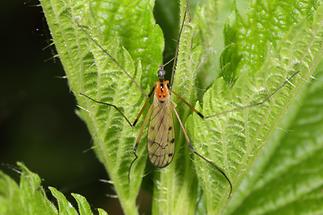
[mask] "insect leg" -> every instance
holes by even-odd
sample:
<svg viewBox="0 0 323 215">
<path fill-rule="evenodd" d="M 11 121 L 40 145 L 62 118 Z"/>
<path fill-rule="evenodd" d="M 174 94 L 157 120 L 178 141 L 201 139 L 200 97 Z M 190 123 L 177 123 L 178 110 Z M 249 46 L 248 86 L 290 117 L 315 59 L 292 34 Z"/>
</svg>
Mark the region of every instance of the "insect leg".
<svg viewBox="0 0 323 215">
<path fill-rule="evenodd" d="M 187 143 L 190 150 L 199 157 L 205 161 L 213 166 L 217 170 L 221 173 L 228 182 L 230 186 L 230 190 L 228 198 L 231 196 L 232 190 L 232 184 L 229 178 L 224 171 L 224 170 L 214 163 L 214 162 L 207 158 L 203 156 L 195 150 L 195 149 L 191 143 L 191 142 L 188 136 L 185 128 L 180 118 L 178 113 L 177 112 L 175 107 L 174 106 L 174 111 L 177 119 L 178 119 L 180 126 L 182 130 Z"/>
<path fill-rule="evenodd" d="M 193 105 L 191 104 L 184 98 L 175 92 L 171 89 L 170 90 L 173 94 L 185 103 L 192 111 L 197 113 L 199 117 L 203 119 L 207 119 L 212 118 L 217 116 L 234 112 L 240 111 L 244 109 L 251 108 L 257 106 L 259 106 L 265 103 L 270 100 L 273 95 L 275 94 L 291 81 L 299 72 L 300 71 L 298 71 L 294 73 L 287 79 L 278 87 L 266 97 L 259 101 L 258 102 L 254 102 L 249 104 L 234 108 L 211 115 L 205 116 L 199 111 L 195 109 Z"/>
<path fill-rule="evenodd" d="M 132 124 L 132 125 L 134 128 L 136 124 L 140 118 L 143 112 L 146 108 L 148 104 L 150 99 L 152 96 L 154 92 L 155 86 L 154 86 L 150 92 L 147 99 L 146 100 L 144 104 L 141 109 L 137 115 L 137 116 L 133 123 Z"/>
<path fill-rule="evenodd" d="M 210 115 L 204 117 L 204 119 L 207 119 L 212 118 L 217 116 L 234 112 L 239 111 L 250 108 L 262 105 L 271 99 L 271 97 L 277 93 L 279 91 L 286 85 L 291 83 L 291 80 L 301 71 L 297 71 L 294 73 L 289 77 L 279 86 L 268 95 L 268 96 L 257 102 L 253 102 L 249 104 L 234 108 L 224 111 Z"/>
<path fill-rule="evenodd" d="M 197 113 L 199 117 L 203 119 L 205 118 L 203 114 L 194 108 L 194 106 L 187 101 L 181 96 L 175 92 L 171 89 L 170 88 L 171 93 L 172 93 L 186 104 L 193 112 Z"/>
<path fill-rule="evenodd" d="M 96 103 L 112 107 L 116 109 L 123 117 L 131 127 L 135 127 L 136 123 L 137 123 L 146 107 L 149 102 L 149 100 L 153 94 L 154 90 L 154 87 L 149 94 L 149 95 L 141 109 L 137 115 L 137 116 L 133 123 L 131 123 L 127 116 L 122 112 L 120 108 L 113 104 L 96 100 L 82 93 L 79 94 L 87 98 Z"/>
<path fill-rule="evenodd" d="M 76 24 L 81 30 L 96 46 L 106 55 L 107 55 L 112 62 L 121 69 L 124 74 L 135 84 L 137 88 L 141 91 L 142 95 L 147 96 L 143 89 L 135 80 L 125 68 L 117 61 L 115 57 L 112 56 L 109 51 L 104 48 L 96 39 L 92 37 L 90 33 L 89 33 L 86 28 L 88 27 L 82 25 L 76 21 Z"/>
<path fill-rule="evenodd" d="M 96 103 L 112 107 L 120 113 L 130 126 L 133 127 L 133 125 L 127 117 L 121 110 L 120 108 L 113 104 L 100 101 L 94 99 L 82 93 L 79 94 L 87 98 Z"/>
<path fill-rule="evenodd" d="M 149 121 L 152 110 L 153 105 L 152 107 L 151 105 L 146 116 L 145 117 L 143 124 L 141 125 L 139 133 L 136 139 L 136 140 L 135 144 L 133 148 L 133 152 L 135 157 L 132 161 L 129 167 L 128 174 L 128 181 L 130 184 L 130 175 L 132 167 L 134 163 L 137 159 L 138 157 L 136 153 L 137 149 L 138 146 L 142 137 L 143 133 L 143 132 Z"/>
</svg>

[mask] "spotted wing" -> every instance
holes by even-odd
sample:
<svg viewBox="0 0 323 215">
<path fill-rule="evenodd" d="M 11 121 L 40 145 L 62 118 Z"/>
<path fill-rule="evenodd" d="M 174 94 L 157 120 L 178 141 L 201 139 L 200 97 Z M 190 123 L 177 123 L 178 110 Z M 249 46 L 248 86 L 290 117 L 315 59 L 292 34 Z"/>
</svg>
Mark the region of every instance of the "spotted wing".
<svg viewBox="0 0 323 215">
<path fill-rule="evenodd" d="M 154 166 L 162 168 L 168 165 L 172 161 L 174 154 L 174 146 L 175 140 L 173 122 L 173 104 L 167 101 L 167 102 L 161 103 L 159 102 L 151 105 L 154 105 L 151 116 L 148 131 L 148 150 L 149 158 L 151 162 Z"/>
</svg>

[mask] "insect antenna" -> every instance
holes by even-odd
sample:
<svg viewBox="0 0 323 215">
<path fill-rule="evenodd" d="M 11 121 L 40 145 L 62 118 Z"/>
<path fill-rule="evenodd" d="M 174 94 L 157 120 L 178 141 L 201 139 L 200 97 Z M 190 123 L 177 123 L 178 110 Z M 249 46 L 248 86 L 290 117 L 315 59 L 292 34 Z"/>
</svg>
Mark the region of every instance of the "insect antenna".
<svg viewBox="0 0 323 215">
<path fill-rule="evenodd" d="M 170 86 L 172 86 L 175 73 L 177 62 L 178 54 L 179 50 L 180 40 L 183 30 L 184 24 L 186 19 L 188 6 L 188 0 L 187 0 L 185 9 L 182 22 L 180 28 L 177 40 L 177 43 L 175 51 L 175 55 L 173 59 L 174 59 L 172 69 L 171 77 L 170 82 Z"/>
<path fill-rule="evenodd" d="M 160 66 L 162 66 L 164 68 L 165 67 L 175 59 L 175 57 L 172 58 L 164 64 Z"/>
</svg>

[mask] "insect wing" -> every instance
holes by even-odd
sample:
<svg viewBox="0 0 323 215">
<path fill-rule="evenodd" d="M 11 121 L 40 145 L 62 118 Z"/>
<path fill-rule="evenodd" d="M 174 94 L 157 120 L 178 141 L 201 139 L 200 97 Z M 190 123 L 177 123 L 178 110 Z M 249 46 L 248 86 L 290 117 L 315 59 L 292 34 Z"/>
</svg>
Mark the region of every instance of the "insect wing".
<svg viewBox="0 0 323 215">
<path fill-rule="evenodd" d="M 168 100 L 162 103 L 155 98 L 154 100 L 150 122 L 148 130 L 148 150 L 149 158 L 152 164 L 157 167 L 161 168 L 166 166 L 172 161 L 174 154 L 174 146 L 175 138 L 173 124 L 173 115 L 172 117 L 173 109 L 173 104 Z"/>
</svg>

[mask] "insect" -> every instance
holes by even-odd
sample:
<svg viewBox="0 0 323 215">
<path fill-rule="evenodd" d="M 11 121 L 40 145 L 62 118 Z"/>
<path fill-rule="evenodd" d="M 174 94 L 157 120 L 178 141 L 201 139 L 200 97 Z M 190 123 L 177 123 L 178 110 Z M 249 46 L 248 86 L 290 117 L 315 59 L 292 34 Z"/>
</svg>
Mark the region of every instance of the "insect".
<svg viewBox="0 0 323 215">
<path fill-rule="evenodd" d="M 172 100 L 172 95 L 174 95 L 186 105 L 202 119 L 212 118 L 222 114 L 224 114 L 261 105 L 268 101 L 276 93 L 294 78 L 299 73 L 296 72 L 270 94 L 262 100 L 258 102 L 252 103 L 219 113 L 207 116 L 205 116 L 195 108 L 181 96 L 172 90 L 172 82 L 175 71 L 180 39 L 184 24 L 187 12 L 184 11 L 183 19 L 181 24 L 176 47 L 175 57 L 170 61 L 163 65 L 159 66 L 157 73 L 158 79 L 148 95 L 145 94 L 140 86 L 135 81 L 122 65 L 87 32 L 84 27 L 78 24 L 78 25 L 83 32 L 87 34 L 94 43 L 127 75 L 146 97 L 146 100 L 133 123 L 128 118 L 119 107 L 113 104 L 99 101 L 81 93 L 81 95 L 99 104 L 106 105 L 112 107 L 119 112 L 131 127 L 135 127 L 138 121 L 148 107 L 148 110 L 138 134 L 133 148 L 134 158 L 129 167 L 128 178 L 130 181 L 130 175 L 132 167 L 137 158 L 137 148 L 140 143 L 146 127 L 148 126 L 148 142 L 147 146 L 149 159 L 154 166 L 161 168 L 165 167 L 173 161 L 175 145 L 174 118 L 176 118 L 182 131 L 187 144 L 191 151 L 200 158 L 211 165 L 225 178 L 228 183 L 230 188 L 229 192 L 229 196 L 231 195 L 233 187 L 231 181 L 223 169 L 217 165 L 212 161 L 196 151 L 192 144 L 184 126 L 176 109 L 176 105 Z M 173 60 L 172 80 L 170 81 L 165 79 L 165 72 L 164 67 Z M 151 99 L 152 99 L 152 103 L 150 104 Z"/>
</svg>

